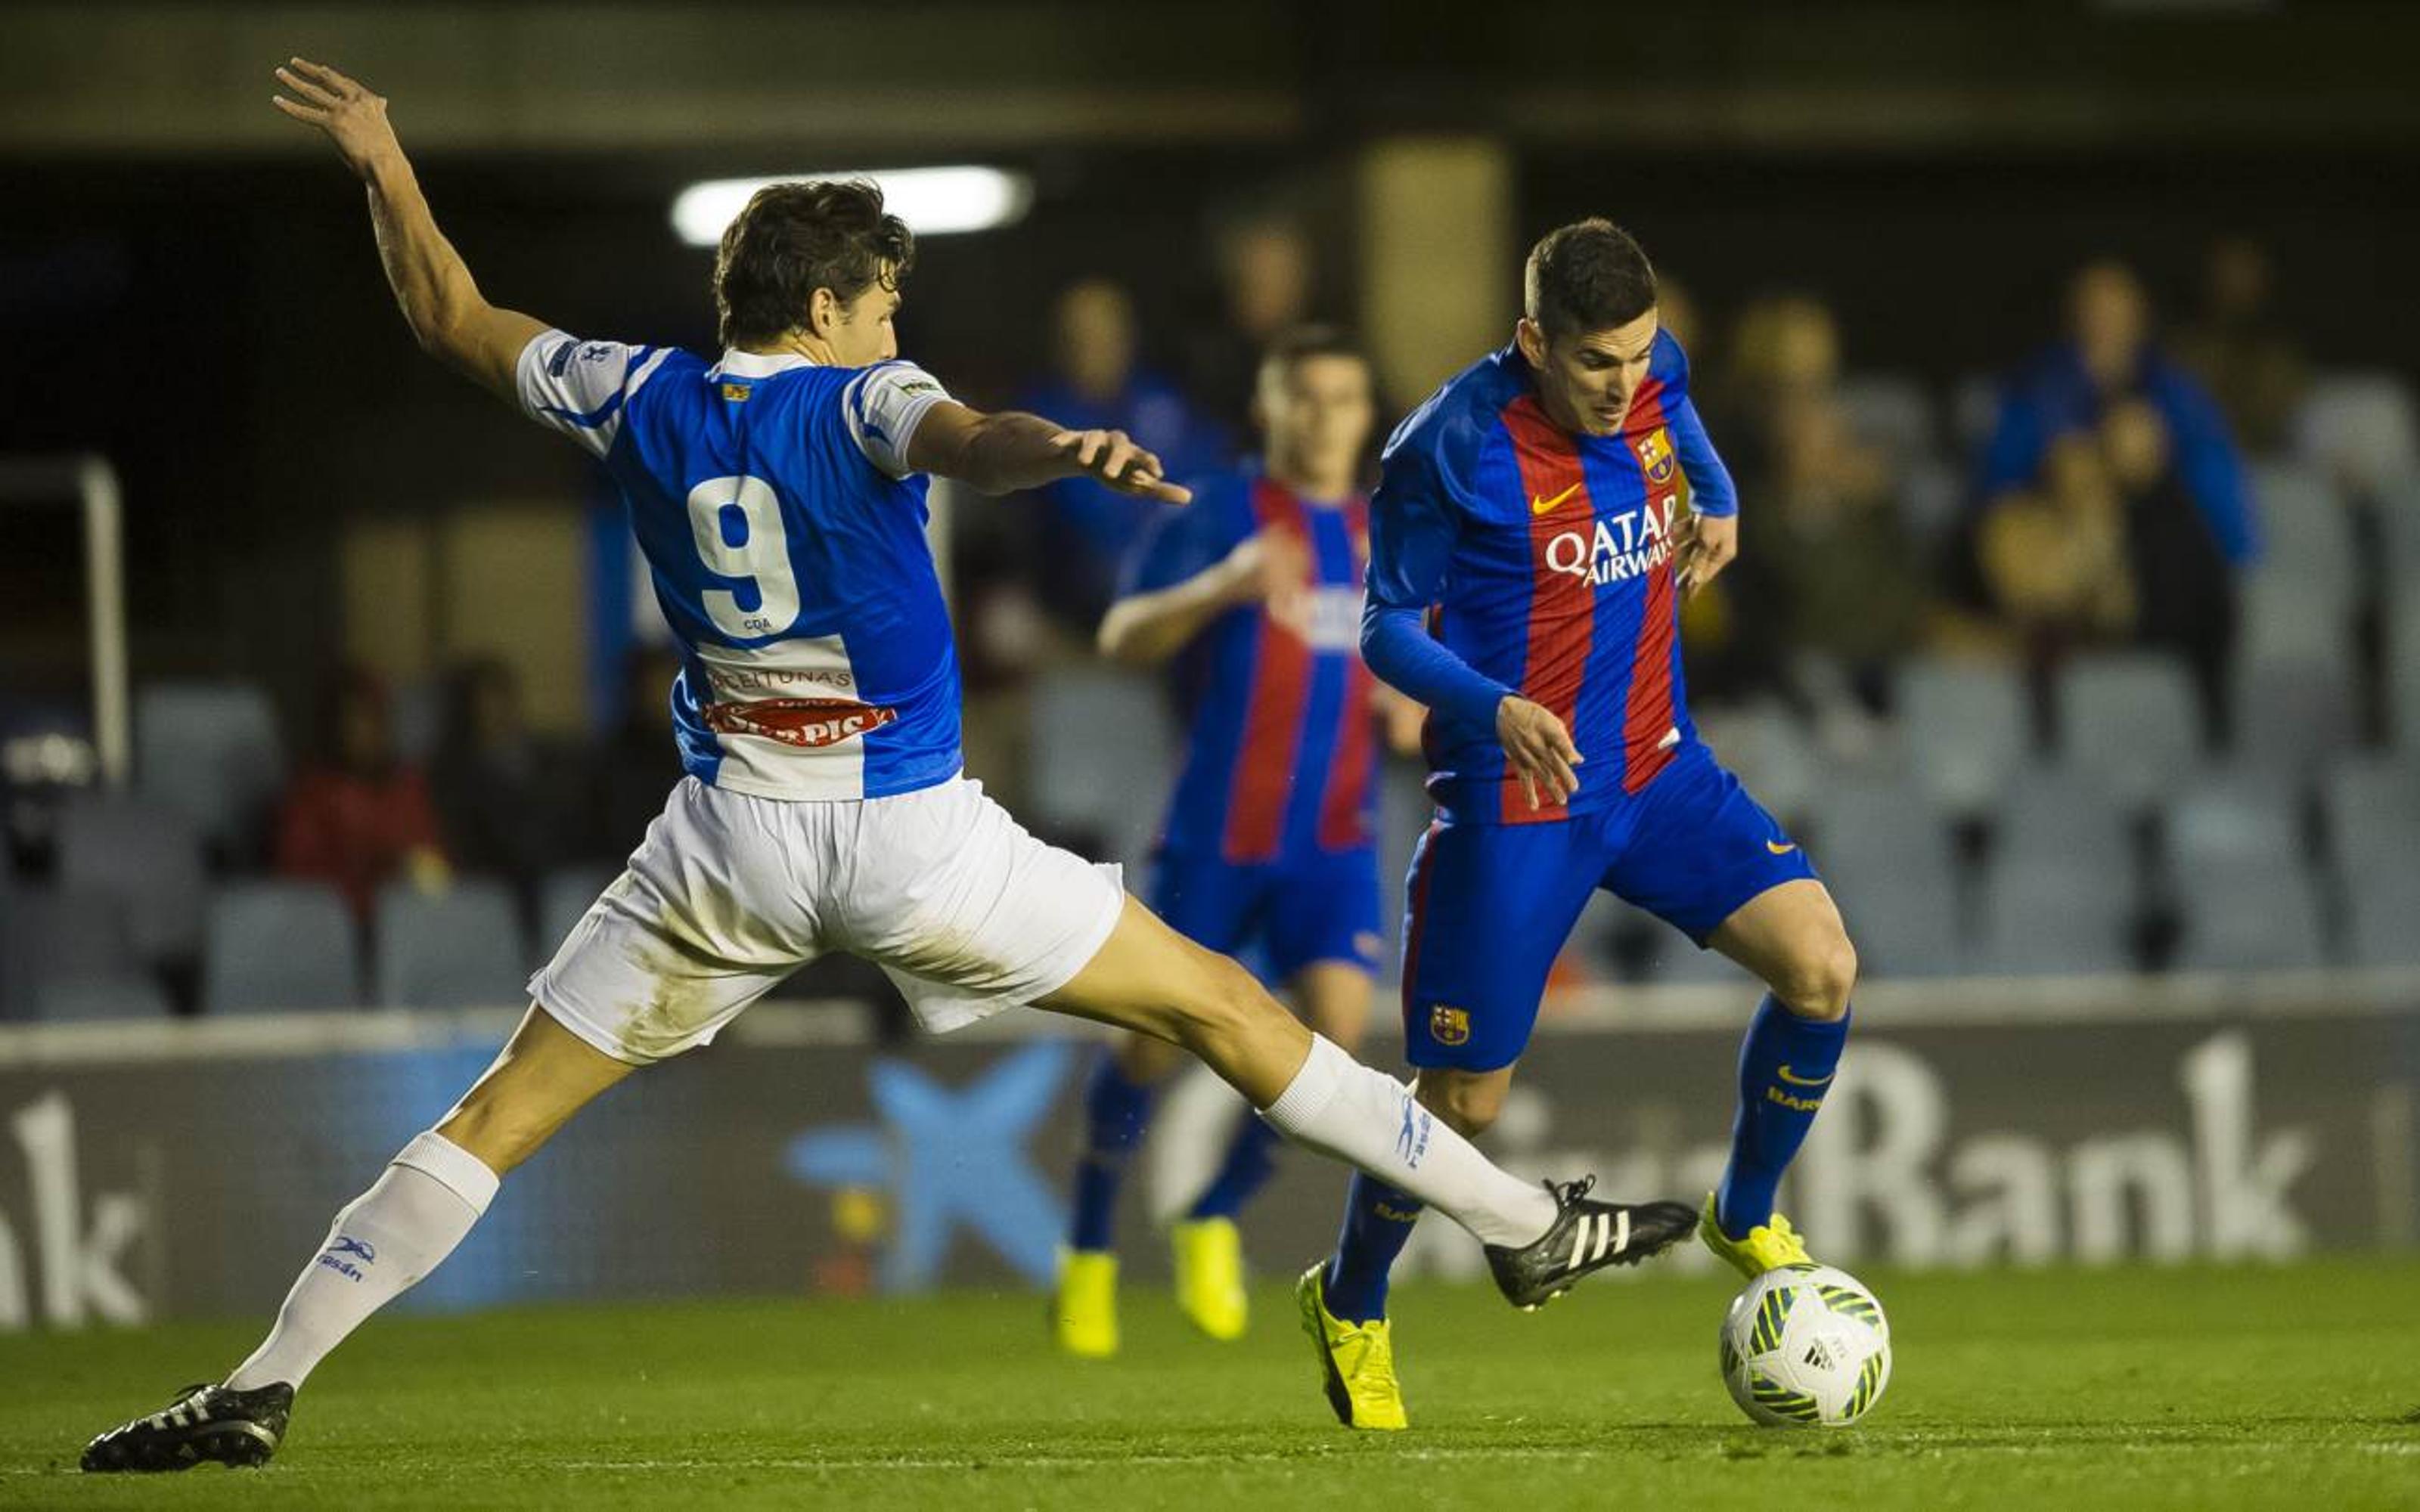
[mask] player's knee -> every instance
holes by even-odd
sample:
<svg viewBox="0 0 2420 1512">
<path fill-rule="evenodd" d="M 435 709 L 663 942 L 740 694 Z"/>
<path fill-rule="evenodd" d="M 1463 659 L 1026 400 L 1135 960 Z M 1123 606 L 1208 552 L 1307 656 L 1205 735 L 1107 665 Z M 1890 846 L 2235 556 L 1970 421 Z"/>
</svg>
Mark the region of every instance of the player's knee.
<svg viewBox="0 0 2420 1512">
<path fill-rule="evenodd" d="M 1508 1079 L 1493 1075 L 1475 1077 L 1460 1073 L 1422 1072 L 1416 1089 L 1418 1100 L 1451 1128 L 1466 1136 L 1474 1136 L 1491 1128 L 1500 1114 L 1510 1084 Z"/>
<path fill-rule="evenodd" d="M 1777 984 L 1776 997 L 1796 1016 L 1819 1022 L 1836 1022 L 1848 1012 L 1857 976 L 1858 964 L 1855 949 L 1844 932 L 1833 931 L 1817 943 L 1799 952 L 1791 963 L 1784 983 Z"/>
</svg>

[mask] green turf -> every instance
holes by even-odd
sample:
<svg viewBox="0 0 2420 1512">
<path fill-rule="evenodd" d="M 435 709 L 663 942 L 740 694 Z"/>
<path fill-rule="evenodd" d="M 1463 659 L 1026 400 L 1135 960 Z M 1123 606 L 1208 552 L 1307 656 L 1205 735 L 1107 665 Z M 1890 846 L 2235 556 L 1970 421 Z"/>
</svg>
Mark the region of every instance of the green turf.
<svg viewBox="0 0 2420 1512">
<path fill-rule="evenodd" d="M 1426 1506 L 2036 1507 L 2420 1506 L 2420 1265 L 2367 1261 L 2304 1268 L 1876 1278 L 1900 1346 L 1890 1393 L 1864 1426 L 1841 1431 L 1748 1427 L 1715 1380 L 1714 1328 L 1730 1288 L 1711 1279 L 1590 1286 L 1535 1318 L 1516 1315 L 1478 1288 L 1406 1287 L 1396 1304 L 1413 1432 L 1352 1436 L 1329 1422 L 1282 1290 L 1260 1293 L 1261 1323 L 1246 1343 L 1219 1347 L 1187 1335 L 1159 1292 L 1128 1296 L 1125 1356 L 1106 1365 L 1056 1359 L 1043 1345 L 1040 1300 L 1029 1295 L 569 1309 L 375 1323 L 314 1381 L 286 1451 L 267 1472 L 86 1478 L 71 1471 L 83 1437 L 242 1351 L 254 1329 L 221 1325 L 0 1340 L 0 1504 L 54 1507 L 716 1506 L 1183 1507 Z"/>
</svg>

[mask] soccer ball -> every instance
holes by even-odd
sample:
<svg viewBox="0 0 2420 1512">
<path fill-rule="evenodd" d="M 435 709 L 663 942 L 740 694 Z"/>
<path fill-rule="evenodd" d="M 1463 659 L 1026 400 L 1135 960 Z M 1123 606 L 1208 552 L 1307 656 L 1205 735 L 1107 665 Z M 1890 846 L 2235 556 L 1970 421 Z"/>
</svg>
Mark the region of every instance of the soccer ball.
<svg viewBox="0 0 2420 1512">
<path fill-rule="evenodd" d="M 1756 1423 L 1775 1427 L 1840 1427 L 1857 1421 L 1880 1399 L 1890 1379 L 1891 1360 L 1888 1323 L 1878 1302 L 1858 1280 L 1832 1267 L 1807 1264 L 1782 1267 L 1755 1278 L 1731 1303 L 1720 1331 L 1720 1364 L 1724 1380 L 1738 1406 Z"/>
</svg>

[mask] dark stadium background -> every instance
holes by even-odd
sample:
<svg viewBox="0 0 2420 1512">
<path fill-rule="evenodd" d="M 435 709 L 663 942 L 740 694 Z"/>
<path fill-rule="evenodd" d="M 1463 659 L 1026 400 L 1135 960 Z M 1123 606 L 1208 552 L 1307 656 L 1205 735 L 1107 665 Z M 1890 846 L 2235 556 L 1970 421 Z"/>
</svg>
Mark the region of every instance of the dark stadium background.
<svg viewBox="0 0 2420 1512">
<path fill-rule="evenodd" d="M 713 348 L 708 251 L 682 245 L 667 213 L 695 179 L 984 162 L 1031 175 L 1032 209 L 1016 224 L 923 241 L 900 326 L 905 352 L 985 407 L 1010 405 L 1049 372 L 1055 303 L 1078 280 L 1109 279 L 1131 295 L 1143 364 L 1217 417 L 1241 409 L 1221 250 L 1248 230 L 1282 224 L 1300 239 L 1313 276 L 1304 313 L 1353 326 L 1379 348 L 1384 428 L 1463 362 L 1509 335 L 1528 242 L 1554 224 L 1605 213 L 1627 225 L 1684 294 L 1714 440 L 1743 471 L 1744 556 L 1725 611 L 1691 621 L 1692 697 L 1716 749 L 1796 825 L 1834 880 L 1867 964 L 1847 1072 L 1786 1192 L 1820 1251 L 1936 1329 L 1871 1441 L 1922 1457 L 1945 1424 L 1988 1449 L 2011 1420 L 2026 1475 L 2073 1467 L 2142 1498 L 2127 1504 L 2216 1504 L 2218 1477 L 2356 1504 L 2412 1451 L 2410 1322 L 2363 1300 L 2407 1297 L 2420 1215 L 2420 7 L 2321 0 L 2034 0 L 2034 4 L 121 4 L 0 7 L 0 1379 L 15 1348 L 73 1390 L 15 1414 L 0 1407 L 0 1496 L 63 1462 L 69 1425 L 122 1412 L 271 1310 L 326 1216 L 492 1053 L 521 1006 L 520 979 L 636 836 L 627 801 L 673 779 L 660 688 L 619 657 L 644 635 L 628 610 L 627 554 L 601 473 L 415 350 L 380 277 L 358 186 L 314 134 L 277 116 L 270 69 L 290 54 L 352 71 L 389 100 L 438 220 L 489 296 L 581 334 Z M 870 969 L 819 964 L 720 1045 L 636 1080 L 509 1183 L 478 1232 L 400 1311 L 923 1291 L 894 1311 L 801 1311 L 844 1363 L 921 1337 L 924 1319 L 975 1319 L 966 1394 L 1038 1415 L 1109 1393 L 1047 1351 L 1032 1286 L 1047 1273 L 1051 1215 L 963 1212 L 935 1255 L 904 1256 L 915 1141 L 966 1130 L 886 1122 L 873 1078 L 913 1075 L 951 1092 L 1030 1078 L 1040 1101 L 997 1151 L 1062 1181 L 1077 1138 L 1082 1039 L 1023 1022 L 921 1045 Z M 2024 621 L 1976 544 L 2007 499 L 1981 486 L 1999 381 L 2060 336 L 2080 268 L 2109 257 L 2131 267 L 2164 347 L 2197 331 L 2214 246 L 2238 239 L 2272 271 L 2256 335 L 2293 353 L 2302 384 L 2265 439 L 2239 437 L 2272 553 L 2227 577 L 2246 687 L 2232 740 L 2205 748 L 2180 665 L 2129 628 Z M 408 763 L 429 759 L 445 731 L 445 687 L 501 666 L 574 816 L 543 866 L 457 865 L 479 938 L 439 933 L 415 977 L 385 918 L 327 906 L 350 951 L 326 1001 L 261 1000 L 218 957 L 219 907 L 273 872 L 273 818 L 288 779 L 314 762 L 326 691 L 347 675 L 382 689 Z M 1847 378 L 1916 408 L 1915 455 L 1890 454 L 1922 630 L 1881 660 L 1878 702 L 1723 656 L 1723 617 L 1768 592 L 1781 511 L 1747 460 L 1745 316 L 1810 300 L 1828 313 Z M 968 676 L 969 767 L 1038 831 L 1125 863 L 1140 883 L 1168 774 L 1156 685 L 1104 673 L 1068 596 L 1048 504 L 948 498 L 940 514 Z M 1700 1192 L 1720 1166 L 1734 1043 L 1755 989 L 1721 963 L 1605 903 L 1584 921 L 1493 1148 L 1539 1175 L 1603 1168 L 1609 1183 Z M 1457 1360 L 1510 1394 L 1440 1407 L 1479 1474 L 1505 1435 L 1555 1438 L 1563 1410 L 1662 1423 L 1672 1474 L 1703 1474 L 1694 1434 L 1730 1411 L 1712 1386 L 1720 1288 L 1694 1249 L 1648 1331 L 1639 1383 L 1574 1365 L 1530 1389 L 1464 1296 Z M 1152 1311 L 1167 1267 L 1153 1225 L 1198 1180 L 1231 1099 L 1197 1079 L 1174 1096 L 1125 1230 L 1136 1327 L 1233 1415 L 1228 1441 L 1160 1419 L 1135 1431 L 1181 1475 L 1257 1443 L 1254 1412 L 1310 1379 L 1200 1361 Z M 83 545 L 69 473 L 26 468 L 101 458 L 122 496 L 133 766 L 114 787 L 98 758 Z M 1245 1230 L 1261 1279 L 1274 1281 L 1332 1233 L 1337 1173 L 1291 1158 Z M 926 1409 L 912 1386 L 856 1401 L 848 1483 L 869 1496 L 899 1427 Z M 370 1361 L 472 1335 L 410 1330 L 576 1326 L 520 1319 L 380 1321 L 357 1346 Z M 1763 1494 L 1861 1494 L 1871 1459 L 1764 1465 Z M 1422 818 L 1415 773 L 1388 771 L 1382 841 L 1392 894 Z M 2288 1265 L 2192 1274 L 2242 1315 L 2228 1333 L 2151 1271 L 2118 1262 Z M 119 1234 L 77 1286 L 44 1288 L 77 1212 Z M 364 1419 L 332 1385 L 324 1445 L 281 1472 L 351 1465 Z M 1407 1272 L 1466 1281 L 1478 1254 L 1432 1222 Z M 939 1453 L 1015 1462 L 1057 1426 L 1023 1422 Z M 2161 1329 L 2179 1398 L 2158 1399 L 2127 1331 Z M 1931 1462 L 1895 1462 L 1877 1505 L 1941 1495 Z M 1273 1288 L 1250 1349 L 1296 1351 Z M 1997 748 L 1939 711 L 2012 712 Z M 2086 1504 L 2071 1484 L 2011 1479 L 2029 1504 Z M 2098 668 L 2100 722 L 2055 717 Z M 980 1479 L 941 1489 L 964 1502 L 1004 1494 Z M 159 1326 L 111 1335 L 87 1364 L 93 1323 Z"/>
</svg>

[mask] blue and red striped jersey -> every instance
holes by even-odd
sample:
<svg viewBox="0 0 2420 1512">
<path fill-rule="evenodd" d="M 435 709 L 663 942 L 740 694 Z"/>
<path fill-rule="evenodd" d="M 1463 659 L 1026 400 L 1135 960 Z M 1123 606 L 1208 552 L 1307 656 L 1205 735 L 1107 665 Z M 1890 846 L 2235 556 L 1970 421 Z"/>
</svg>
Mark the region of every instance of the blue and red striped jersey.
<svg viewBox="0 0 2420 1512">
<path fill-rule="evenodd" d="M 1372 512 L 1371 611 L 1423 610 L 1431 637 L 1480 675 L 1550 709 L 1565 721 L 1584 759 L 1573 801 L 1531 810 L 1507 764 L 1488 710 L 1433 708 L 1423 733 L 1433 795 L 1447 813 L 1463 822 L 1552 822 L 1639 791 L 1694 734 L 1683 694 L 1671 531 L 1692 510 L 1719 517 L 1736 510 L 1735 490 L 1689 399 L 1687 359 L 1669 333 L 1658 333 L 1645 378 L 1618 436 L 1577 436 L 1552 424 L 1540 405 L 1528 363 L 1511 346 L 1465 369 L 1404 421 L 1388 441 Z"/>
<path fill-rule="evenodd" d="M 1166 515 L 1130 558 L 1123 595 L 1163 590 L 1205 570 L 1259 530 L 1290 532 L 1304 541 L 1311 564 L 1305 596 L 1282 610 L 1261 603 L 1239 606 L 1213 621 L 1187 648 L 1175 670 L 1188 730 L 1187 748 L 1168 812 L 1163 840 L 1171 850 L 1218 855 L 1236 864 L 1280 861 L 1372 843 L 1375 780 L 1373 682 L 1357 649 L 1369 544 L 1369 502 L 1358 494 L 1332 502 L 1310 501 L 1254 470 L 1196 482 L 1193 503 Z"/>
</svg>

